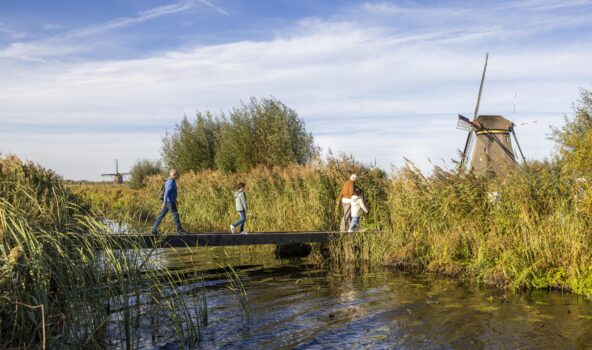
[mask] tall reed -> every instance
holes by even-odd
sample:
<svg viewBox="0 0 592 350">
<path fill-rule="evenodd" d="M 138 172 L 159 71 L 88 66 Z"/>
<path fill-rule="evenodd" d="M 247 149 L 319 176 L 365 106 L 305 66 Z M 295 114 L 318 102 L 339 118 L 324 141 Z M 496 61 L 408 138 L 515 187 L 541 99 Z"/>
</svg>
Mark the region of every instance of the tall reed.
<svg viewBox="0 0 592 350">
<path fill-rule="evenodd" d="M 0 162 L 0 348 L 103 348 L 110 345 L 129 349 L 138 347 L 145 333 L 150 334 L 151 326 L 145 324 L 151 315 L 159 315 L 177 327 L 169 336 L 182 340 L 186 344 L 195 344 L 200 340 L 205 311 L 203 292 L 199 288 L 179 289 L 175 272 L 165 269 L 152 250 L 123 250 L 122 246 L 136 248 L 133 242 L 108 234 L 108 228 L 90 216 L 85 202 L 65 189 L 59 175 L 30 163 L 24 163 L 14 157 L 8 157 Z"/>
<path fill-rule="evenodd" d="M 592 294 L 592 259 L 590 221 L 592 210 L 592 184 L 564 173 L 558 163 L 531 163 L 517 167 L 509 175 L 502 177 L 478 177 L 435 168 L 431 175 L 424 175 L 410 163 L 405 167 L 394 171 L 389 178 L 382 171 L 363 166 L 346 158 L 334 159 L 309 165 L 270 169 L 260 168 L 241 174 L 223 175 L 218 172 L 207 172 L 182 174 L 179 184 L 181 218 L 190 231 L 224 231 L 235 218 L 232 193 L 237 182 L 246 182 L 249 207 L 247 231 L 264 231 L 337 230 L 340 213 L 335 200 L 343 182 L 352 172 L 359 175 L 358 185 L 363 189 L 370 212 L 361 222 L 366 232 L 343 236 L 314 254 L 315 261 L 324 263 L 349 264 L 385 264 L 413 270 L 431 271 L 513 288 L 562 288 L 582 294 Z M 118 209 L 134 218 L 133 207 L 141 203 L 145 221 L 145 231 L 157 213 L 160 205 L 156 194 L 164 179 L 152 178 L 144 191 L 134 192 L 124 188 L 114 190 L 120 197 L 113 199 L 113 203 L 130 203 Z M 89 188 L 88 198 L 98 197 L 101 186 Z M 173 231 L 169 219 L 164 229 Z M 109 207 L 108 199 L 100 204 Z"/>
</svg>

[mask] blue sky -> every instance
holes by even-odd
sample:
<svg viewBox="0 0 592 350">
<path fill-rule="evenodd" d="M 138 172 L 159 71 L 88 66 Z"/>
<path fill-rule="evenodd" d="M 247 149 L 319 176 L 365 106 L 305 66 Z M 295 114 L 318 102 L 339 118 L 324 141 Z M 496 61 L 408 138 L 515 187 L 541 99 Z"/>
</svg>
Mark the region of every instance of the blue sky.
<svg viewBox="0 0 592 350">
<path fill-rule="evenodd" d="M 473 114 L 485 52 L 491 53 L 481 106 L 482 114 L 503 114 L 512 120 L 514 96 L 516 92 L 516 131 L 528 159 L 542 159 L 551 155 L 553 143 L 547 139 L 549 125 L 560 126 L 579 95 L 579 88 L 592 89 L 592 1 L 574 0 L 559 1 L 537 0 L 503 2 L 419 1 L 376 2 L 184 0 L 180 1 L 125 0 L 109 1 L 27 1 L 3 0 L 0 4 L 0 153 L 13 153 L 51 168 L 71 179 L 100 179 L 99 174 L 111 170 L 115 157 L 124 171 L 138 159 L 160 157 L 161 139 L 185 115 L 192 116 L 197 111 L 226 111 L 252 97 L 275 96 L 299 113 L 325 154 L 344 152 L 366 162 L 376 162 L 386 170 L 403 165 L 405 156 L 427 171 L 433 164 L 450 166 L 466 136 L 456 128 L 456 113 Z"/>
</svg>

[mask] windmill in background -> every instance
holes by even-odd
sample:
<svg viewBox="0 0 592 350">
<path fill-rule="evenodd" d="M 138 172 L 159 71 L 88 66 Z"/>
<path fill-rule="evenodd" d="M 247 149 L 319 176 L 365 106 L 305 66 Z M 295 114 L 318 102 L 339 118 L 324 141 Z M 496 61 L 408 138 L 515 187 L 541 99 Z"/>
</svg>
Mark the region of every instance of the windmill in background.
<svg viewBox="0 0 592 350">
<path fill-rule="evenodd" d="M 494 173 L 498 175 L 507 173 L 510 167 L 517 164 L 517 157 L 512 145 L 511 136 L 513 136 L 523 161 L 526 161 L 515 134 L 514 130 L 515 124 L 507 119 L 500 115 L 478 115 L 479 107 L 487 65 L 488 57 L 487 53 L 482 76 L 473 121 L 459 114 L 457 128 L 468 132 L 467 138 L 461 156 L 461 160 L 459 163 L 459 170 L 466 168 L 478 175 L 484 175 L 488 173 Z"/>
<path fill-rule="evenodd" d="M 101 174 L 101 176 L 109 176 L 113 177 L 113 183 L 116 184 L 123 184 L 123 177 L 130 174 L 131 173 L 119 173 L 118 165 L 118 161 L 119 160 L 115 159 L 115 173 Z"/>
</svg>

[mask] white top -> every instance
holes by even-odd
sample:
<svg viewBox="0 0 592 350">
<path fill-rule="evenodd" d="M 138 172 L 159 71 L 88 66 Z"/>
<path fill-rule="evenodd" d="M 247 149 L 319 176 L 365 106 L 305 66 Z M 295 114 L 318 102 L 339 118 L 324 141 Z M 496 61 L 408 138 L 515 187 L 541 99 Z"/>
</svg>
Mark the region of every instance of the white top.
<svg viewBox="0 0 592 350">
<path fill-rule="evenodd" d="M 364 213 L 368 213 L 368 210 L 365 205 L 362 198 L 356 195 L 353 195 L 351 199 L 351 216 L 354 217 L 359 217 L 361 213 L 360 214 L 360 210 L 363 210 Z"/>
</svg>

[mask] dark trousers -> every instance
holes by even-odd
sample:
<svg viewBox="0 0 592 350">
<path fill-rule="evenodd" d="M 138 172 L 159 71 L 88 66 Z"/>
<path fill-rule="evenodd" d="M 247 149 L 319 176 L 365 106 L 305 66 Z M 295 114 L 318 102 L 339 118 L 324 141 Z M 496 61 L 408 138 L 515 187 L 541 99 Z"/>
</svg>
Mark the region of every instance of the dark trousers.
<svg viewBox="0 0 592 350">
<path fill-rule="evenodd" d="M 351 203 L 344 203 L 342 202 L 343 213 L 340 224 L 340 232 L 345 232 L 347 229 L 351 216 Z"/>
<path fill-rule="evenodd" d="M 239 233 L 244 231 L 244 226 L 246 219 L 246 211 L 238 211 L 238 214 L 239 212 L 241 218 L 231 225 L 235 227 L 240 226 L 239 231 Z"/>
<path fill-rule="evenodd" d="M 170 211 L 173 217 L 173 221 L 176 227 L 177 232 L 179 233 L 183 232 L 182 227 L 180 222 L 176 203 L 166 202 L 166 205 L 161 211 L 156 219 L 152 228 L 152 234 L 156 233 L 159 225 L 167 213 Z"/>
</svg>

